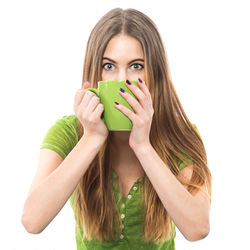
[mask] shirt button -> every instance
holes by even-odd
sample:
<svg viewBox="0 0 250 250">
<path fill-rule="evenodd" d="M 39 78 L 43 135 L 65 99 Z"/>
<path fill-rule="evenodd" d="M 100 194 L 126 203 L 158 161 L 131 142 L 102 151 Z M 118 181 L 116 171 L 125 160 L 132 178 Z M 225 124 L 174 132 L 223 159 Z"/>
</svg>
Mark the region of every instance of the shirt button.
<svg viewBox="0 0 250 250">
<path fill-rule="evenodd" d="M 134 185 L 133 190 L 135 190 L 136 192 L 137 188 L 136 185 L 135 187 Z"/>
<path fill-rule="evenodd" d="M 124 202 L 121 206 L 123 209 L 125 206 Z"/>
<path fill-rule="evenodd" d="M 126 217 L 125 216 L 124 214 L 121 214 L 121 217 L 122 219 Z"/>
<path fill-rule="evenodd" d="M 128 195 L 128 198 L 131 199 L 132 195 Z"/>
<path fill-rule="evenodd" d="M 122 233 L 120 236 L 120 239 L 123 239 L 124 237 Z"/>
<path fill-rule="evenodd" d="M 124 225 L 122 223 L 121 227 L 124 228 Z"/>
</svg>

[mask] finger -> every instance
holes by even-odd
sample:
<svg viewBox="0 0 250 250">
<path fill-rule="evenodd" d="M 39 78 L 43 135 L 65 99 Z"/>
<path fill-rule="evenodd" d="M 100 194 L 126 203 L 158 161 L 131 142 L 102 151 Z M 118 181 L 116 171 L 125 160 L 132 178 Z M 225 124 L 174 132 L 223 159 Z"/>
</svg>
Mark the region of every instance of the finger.
<svg viewBox="0 0 250 250">
<path fill-rule="evenodd" d="M 83 84 L 83 88 L 85 89 L 90 87 L 90 83 L 87 81 L 86 80 Z"/>
<path fill-rule="evenodd" d="M 76 91 L 74 99 L 74 107 L 79 106 L 79 105 L 81 102 L 84 95 L 86 91 L 84 89 L 80 89 Z"/>
<path fill-rule="evenodd" d="M 88 109 L 91 113 L 95 110 L 96 106 L 100 103 L 100 99 L 96 96 L 93 96 L 89 102 L 88 105 Z"/>
<path fill-rule="evenodd" d="M 91 91 L 86 90 L 83 98 L 80 104 L 80 106 L 84 107 L 88 107 L 87 106 L 90 101 L 92 97 L 96 96 L 96 94 Z"/>
<path fill-rule="evenodd" d="M 135 121 L 136 117 L 136 114 L 132 111 L 123 105 L 119 103 L 120 104 L 113 103 L 114 106 L 121 112 L 129 118 L 132 122 Z"/>
<path fill-rule="evenodd" d="M 85 83 L 84 81 L 82 88 L 77 90 L 75 96 L 75 102 L 74 100 L 75 104 L 74 107 L 80 105 L 81 102 L 86 92 L 86 89 L 89 88 L 90 84 L 90 83 L 86 81 Z"/>
<path fill-rule="evenodd" d="M 99 103 L 95 109 L 93 113 L 94 117 L 101 117 L 102 114 L 104 110 L 104 108 L 103 104 Z"/>
<path fill-rule="evenodd" d="M 139 102 L 132 96 L 128 93 L 126 91 L 122 92 L 119 88 L 119 92 L 127 102 L 137 114 L 143 114 L 143 109 Z M 139 100 L 141 99 L 143 99 L 138 96 L 137 96 Z M 134 94 L 136 95 L 135 92 Z"/>
<path fill-rule="evenodd" d="M 145 81 L 144 81 L 140 78 L 139 77 L 137 81 L 139 85 L 139 86 L 142 91 L 146 96 L 149 95 L 150 95 L 150 93 L 145 83 Z"/>
</svg>

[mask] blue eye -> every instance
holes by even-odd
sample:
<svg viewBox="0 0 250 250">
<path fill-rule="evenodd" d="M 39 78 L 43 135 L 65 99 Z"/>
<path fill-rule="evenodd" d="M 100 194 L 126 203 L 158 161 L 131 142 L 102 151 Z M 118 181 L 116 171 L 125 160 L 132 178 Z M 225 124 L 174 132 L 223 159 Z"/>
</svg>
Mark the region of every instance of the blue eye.
<svg viewBox="0 0 250 250">
<path fill-rule="evenodd" d="M 107 63 L 102 66 L 105 70 L 113 70 L 111 69 L 113 65 L 114 64 Z M 106 66 L 107 66 L 107 67 L 106 68 Z"/>
<path fill-rule="evenodd" d="M 106 63 L 102 65 L 103 68 L 108 71 L 114 70 L 114 65 L 110 63 Z M 145 67 L 141 64 L 136 63 L 131 66 L 133 70 L 140 70 L 144 68 Z"/>
<path fill-rule="evenodd" d="M 135 66 L 137 66 L 133 68 L 136 70 L 140 70 L 144 68 L 145 67 L 141 64 L 133 64 L 132 67 Z"/>
</svg>

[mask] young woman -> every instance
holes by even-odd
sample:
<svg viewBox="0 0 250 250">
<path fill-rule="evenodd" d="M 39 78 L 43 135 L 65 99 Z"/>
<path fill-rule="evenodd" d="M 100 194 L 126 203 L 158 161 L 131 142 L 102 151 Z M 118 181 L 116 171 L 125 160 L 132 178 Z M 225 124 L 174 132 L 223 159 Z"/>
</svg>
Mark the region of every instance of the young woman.
<svg viewBox="0 0 250 250">
<path fill-rule="evenodd" d="M 196 125 L 191 123 L 184 111 L 171 80 L 164 47 L 158 31 L 152 20 L 144 14 L 134 9 L 116 9 L 112 10 L 102 17 L 91 32 L 87 46 L 84 63 L 82 88 L 75 93 L 74 114 L 60 118 L 48 131 L 42 143 L 39 159 L 39 166 L 24 206 L 22 221 L 27 231 L 39 234 L 53 219 L 69 199 L 74 212 L 76 223 L 76 237 L 77 249 L 175 249 L 175 225 L 188 241 L 195 241 L 203 238 L 209 234 L 209 216 L 211 201 L 211 174 L 207 164 L 206 153 L 203 142 Z M 139 101 L 118 89 L 119 93 L 131 106 L 135 112 L 128 109 L 123 105 L 114 103 L 114 107 L 128 117 L 133 123 L 132 131 L 109 131 L 101 118 L 104 108 L 97 96 L 85 88 L 96 87 L 99 80 L 127 80 L 127 87 L 132 91 Z M 139 87 L 129 82 L 137 79 Z"/>
</svg>

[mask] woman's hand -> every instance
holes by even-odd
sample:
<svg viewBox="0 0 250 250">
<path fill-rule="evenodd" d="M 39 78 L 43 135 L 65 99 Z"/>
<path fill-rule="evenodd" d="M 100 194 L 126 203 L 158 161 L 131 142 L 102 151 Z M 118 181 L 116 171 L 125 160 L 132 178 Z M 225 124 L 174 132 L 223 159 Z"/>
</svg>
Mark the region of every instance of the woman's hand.
<svg viewBox="0 0 250 250">
<path fill-rule="evenodd" d="M 106 126 L 101 118 L 101 114 L 102 114 L 104 110 L 104 106 L 100 102 L 100 98 L 96 96 L 96 94 L 90 91 L 86 90 L 86 89 L 90 87 L 90 83 L 89 82 L 85 82 L 80 90 L 77 90 L 75 95 L 74 104 L 74 111 L 76 115 L 81 123 L 84 129 L 84 135 L 89 136 L 96 136 L 101 138 L 106 139 L 109 133 L 109 132 Z"/>
<path fill-rule="evenodd" d="M 129 139 L 129 144 L 132 149 L 140 146 L 144 146 L 150 144 L 149 136 L 151 127 L 152 119 L 154 112 L 152 102 L 151 95 L 143 80 L 141 83 L 138 78 L 138 84 L 140 88 L 133 84 L 129 85 L 127 79 L 126 85 L 136 97 L 139 101 L 139 102 L 131 95 L 125 91 L 124 93 L 119 90 L 118 91 L 133 109 L 135 113 L 126 107 L 121 104 L 117 105 L 114 102 L 114 106 L 126 115 L 130 119 L 133 124 Z"/>
</svg>

